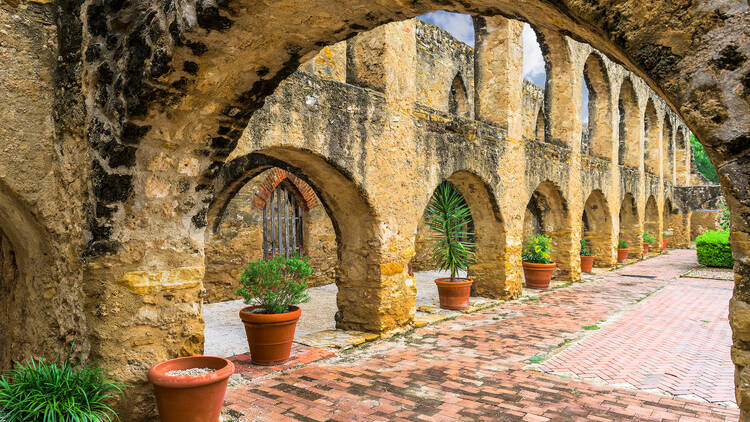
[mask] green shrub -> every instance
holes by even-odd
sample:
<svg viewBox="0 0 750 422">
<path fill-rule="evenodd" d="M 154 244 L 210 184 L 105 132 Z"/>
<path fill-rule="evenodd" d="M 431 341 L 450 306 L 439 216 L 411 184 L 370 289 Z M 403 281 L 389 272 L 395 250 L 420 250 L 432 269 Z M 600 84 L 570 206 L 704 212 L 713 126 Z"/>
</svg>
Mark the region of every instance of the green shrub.
<svg viewBox="0 0 750 422">
<path fill-rule="evenodd" d="M 310 297 L 306 291 L 307 287 L 307 279 L 313 272 L 310 266 L 308 258 L 297 253 L 289 258 L 279 255 L 269 258 L 263 258 L 253 261 L 244 267 L 244 271 L 241 275 L 239 282 L 242 287 L 236 290 L 236 294 L 242 296 L 246 304 L 256 305 L 263 309 L 263 313 L 272 314 L 288 313 L 290 306 L 309 301 Z"/>
<path fill-rule="evenodd" d="M 729 231 L 707 231 L 696 238 L 697 259 L 700 264 L 712 267 L 718 267 L 731 268 L 733 265 L 733 260 L 731 248 L 729 242 Z"/>
<path fill-rule="evenodd" d="M 16 363 L 16 368 L 7 376 L 0 376 L 0 422 L 96 422 L 111 421 L 118 418 L 114 411 L 106 404 L 121 395 L 126 385 L 113 381 L 101 368 L 92 365 L 84 366 L 72 363 L 69 357 L 62 361 L 58 357 L 55 361 L 47 362 L 44 358 L 30 359 L 24 364 Z"/>
<path fill-rule="evenodd" d="M 585 240 L 581 238 L 580 243 L 580 255 L 583 256 L 592 256 L 592 254 L 590 250 L 588 248 Z"/>
<path fill-rule="evenodd" d="M 628 248 L 628 245 L 625 239 L 621 237 L 617 239 L 619 240 L 618 241 L 617 248 L 619 249 L 623 249 Z"/>
<path fill-rule="evenodd" d="M 550 259 L 551 243 L 550 237 L 540 234 L 539 235 L 533 236 L 527 239 L 525 246 L 522 253 L 522 260 L 530 263 L 545 264 L 549 264 L 551 263 Z"/>
<path fill-rule="evenodd" d="M 643 236 L 643 243 L 653 244 L 656 240 L 656 237 L 651 235 L 648 231 L 644 231 Z"/>
</svg>

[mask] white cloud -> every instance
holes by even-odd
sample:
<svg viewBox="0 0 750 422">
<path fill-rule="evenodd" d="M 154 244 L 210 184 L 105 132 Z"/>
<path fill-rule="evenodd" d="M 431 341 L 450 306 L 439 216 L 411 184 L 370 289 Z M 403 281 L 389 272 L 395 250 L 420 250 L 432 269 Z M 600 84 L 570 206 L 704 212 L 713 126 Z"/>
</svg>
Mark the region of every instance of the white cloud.
<svg viewBox="0 0 750 422">
<path fill-rule="evenodd" d="M 536 34 L 528 23 L 524 23 L 522 34 L 523 52 L 523 75 L 524 79 L 528 80 L 544 88 L 544 82 L 546 77 L 545 62 L 537 39 Z"/>
<path fill-rule="evenodd" d="M 419 16 L 419 19 L 437 26 L 447 31 L 457 39 L 473 47 L 474 45 L 474 28 L 472 19 L 470 15 L 454 13 L 442 11 L 438 11 Z"/>
</svg>

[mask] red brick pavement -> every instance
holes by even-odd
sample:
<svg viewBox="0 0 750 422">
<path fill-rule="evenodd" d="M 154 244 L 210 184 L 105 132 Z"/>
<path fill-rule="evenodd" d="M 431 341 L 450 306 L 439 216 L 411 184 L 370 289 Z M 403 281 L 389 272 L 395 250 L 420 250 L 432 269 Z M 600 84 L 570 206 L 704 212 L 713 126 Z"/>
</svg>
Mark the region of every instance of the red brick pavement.
<svg viewBox="0 0 750 422">
<path fill-rule="evenodd" d="M 514 302 L 431 326 L 335 357 L 254 380 L 250 383 L 230 389 L 226 399 L 225 418 L 239 420 L 301 420 L 305 421 L 352 420 L 432 420 L 437 421 L 470 420 L 542 421 L 549 420 L 648 420 L 713 421 L 738 420 L 737 409 L 654 394 L 636 390 L 594 385 L 555 375 L 523 369 L 529 357 L 545 355 L 566 339 L 580 334 L 583 327 L 608 319 L 619 310 L 632 306 L 664 285 L 680 282 L 626 277 L 621 275 L 644 271 L 671 278 L 688 269 L 684 252 L 676 252 L 628 267 L 619 274 L 609 274 L 604 279 L 539 294 L 538 299 L 522 303 Z"/>
</svg>

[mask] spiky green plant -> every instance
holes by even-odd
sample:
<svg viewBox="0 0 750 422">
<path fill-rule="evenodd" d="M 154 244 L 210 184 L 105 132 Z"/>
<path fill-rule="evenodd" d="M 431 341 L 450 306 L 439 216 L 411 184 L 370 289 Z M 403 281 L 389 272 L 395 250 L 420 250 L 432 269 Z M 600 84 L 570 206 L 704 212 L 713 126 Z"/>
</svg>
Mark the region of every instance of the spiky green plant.
<svg viewBox="0 0 750 422">
<path fill-rule="evenodd" d="M 621 237 L 619 237 L 618 240 L 617 248 L 620 249 L 624 249 L 628 248 L 628 245 L 625 239 Z"/>
<path fill-rule="evenodd" d="M 93 365 L 84 366 L 72 362 L 69 356 L 62 361 L 59 356 L 53 361 L 48 361 L 43 358 L 36 359 L 32 358 L 23 363 L 16 362 L 16 367 L 9 375 L 0 376 L 0 421 L 7 422 L 106 422 L 119 419 L 108 403 L 121 396 L 126 385 L 112 380 L 100 367 Z"/>
<path fill-rule="evenodd" d="M 592 256 L 592 252 L 588 249 L 586 241 L 584 239 L 580 239 L 580 255 L 583 256 Z"/>
<path fill-rule="evenodd" d="M 445 182 L 437 187 L 427 207 L 425 221 L 432 233 L 428 237 L 433 258 L 438 267 L 442 270 L 451 270 L 450 281 L 455 281 L 456 273 L 461 269 L 467 270 L 474 258 L 475 243 L 469 239 L 474 235 L 470 228 L 470 224 L 472 220 L 471 212 L 462 195 L 452 184 Z"/>
<path fill-rule="evenodd" d="M 653 244 L 656 240 L 656 237 L 651 235 L 648 231 L 644 231 L 643 236 L 643 243 Z"/>
</svg>

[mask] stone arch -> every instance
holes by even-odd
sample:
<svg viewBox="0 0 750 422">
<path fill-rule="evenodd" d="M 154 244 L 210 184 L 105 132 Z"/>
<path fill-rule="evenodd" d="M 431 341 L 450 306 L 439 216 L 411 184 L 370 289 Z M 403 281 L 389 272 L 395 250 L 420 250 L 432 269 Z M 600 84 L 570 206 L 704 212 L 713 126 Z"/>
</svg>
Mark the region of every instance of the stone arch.
<svg viewBox="0 0 750 422">
<path fill-rule="evenodd" d="M 540 183 L 531 195 L 524 214 L 523 233 L 524 241 L 535 234 L 545 234 L 551 238 L 551 260 L 557 263 L 558 267 L 555 274 L 555 278 L 565 278 L 569 276 L 570 270 L 572 264 L 570 251 L 571 243 L 571 235 L 568 205 L 560 189 L 554 182 L 546 181 Z"/>
<path fill-rule="evenodd" d="M 456 114 L 462 117 L 469 117 L 469 105 L 467 91 L 463 79 L 458 72 L 453 79 L 450 89 L 449 98 L 449 103 L 448 107 L 449 113 Z"/>
<path fill-rule="evenodd" d="M 287 180 L 295 186 L 295 190 L 301 197 L 302 202 L 308 211 L 315 208 L 319 205 L 317 197 L 311 187 L 303 180 L 283 169 L 273 168 L 268 174 L 261 184 L 253 199 L 253 207 L 256 209 L 263 209 L 271 195 L 278 185 Z"/>
<path fill-rule="evenodd" d="M 591 192 L 585 202 L 582 216 L 584 232 L 582 238 L 586 240 L 588 246 L 594 257 L 594 265 L 598 267 L 609 267 L 613 265 L 615 261 L 613 245 L 614 239 L 614 234 L 612 218 L 608 202 L 603 192 L 597 189 Z"/>
<path fill-rule="evenodd" d="M 637 97 L 631 79 L 626 77 L 620 87 L 618 99 L 618 164 L 631 167 L 638 168 L 640 163 L 639 132 L 639 109 Z"/>
<path fill-rule="evenodd" d="M 476 174 L 466 170 L 461 170 L 450 175 L 445 181 L 457 188 L 464 198 L 471 211 L 476 243 L 475 260 L 468 270 L 468 276 L 474 280 L 473 291 L 475 295 L 497 298 L 506 298 L 515 296 L 520 286 L 508 285 L 505 272 L 506 259 L 505 254 L 505 245 L 506 241 L 504 221 L 498 207 L 493 189 Z M 419 263 L 414 270 L 434 269 L 434 265 L 429 257 L 427 235 L 428 235 L 423 216 L 417 231 L 415 243 L 416 254 L 415 261 Z"/>
<path fill-rule="evenodd" d="M 628 245 L 629 251 L 629 256 L 638 258 L 642 256 L 642 233 L 637 204 L 633 195 L 627 192 L 622 199 L 619 215 L 619 227 L 620 229 L 619 236 L 625 239 Z"/>
<path fill-rule="evenodd" d="M 336 236 L 338 265 L 335 277 L 338 289 L 337 300 L 336 327 L 380 332 L 403 325 L 411 319 L 410 310 L 414 300 L 413 295 L 405 298 L 408 303 L 392 303 L 389 299 L 394 295 L 385 294 L 386 282 L 383 278 L 395 274 L 384 274 L 381 268 L 380 238 L 377 234 L 376 218 L 367 198 L 363 195 L 361 190 L 344 169 L 338 168 L 320 156 L 295 148 L 279 147 L 259 150 L 233 160 L 224 167 L 215 185 L 216 195 L 209 209 L 208 215 L 209 227 L 215 228 L 218 220 L 228 203 L 244 184 L 264 170 L 275 167 L 285 170 L 306 182 L 313 190 L 330 216 Z"/>
<path fill-rule="evenodd" d="M 591 52 L 584 65 L 583 75 L 589 91 L 588 114 L 588 130 L 590 153 L 597 157 L 612 160 L 612 151 L 611 144 L 612 134 L 610 98 L 611 87 L 606 67 L 601 56 L 596 52 Z"/>
<path fill-rule="evenodd" d="M 662 238 L 661 232 L 661 228 L 659 212 L 656 199 L 653 195 L 650 195 L 647 200 L 645 209 L 643 226 L 645 231 L 648 231 L 650 235 L 655 237 L 658 245 L 658 241 Z"/>
<path fill-rule="evenodd" d="M 679 126 L 676 132 L 675 141 L 675 172 L 676 184 L 688 185 L 689 171 L 688 163 L 690 159 L 687 136 L 682 126 Z"/>
<path fill-rule="evenodd" d="M 649 98 L 646 106 L 644 120 L 644 170 L 658 176 L 660 171 L 659 152 L 659 134 L 658 115 L 653 100 Z"/>
<path fill-rule="evenodd" d="M 663 168 L 663 177 L 666 182 L 670 183 L 674 183 L 674 175 L 675 153 L 672 125 L 668 113 L 665 116 L 662 128 L 662 146 Z"/>
</svg>

